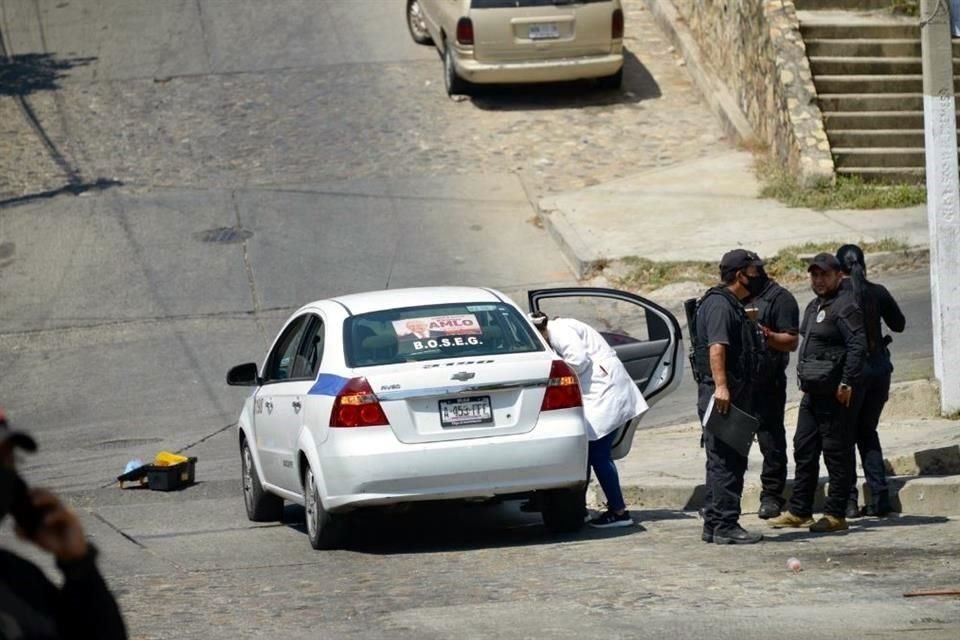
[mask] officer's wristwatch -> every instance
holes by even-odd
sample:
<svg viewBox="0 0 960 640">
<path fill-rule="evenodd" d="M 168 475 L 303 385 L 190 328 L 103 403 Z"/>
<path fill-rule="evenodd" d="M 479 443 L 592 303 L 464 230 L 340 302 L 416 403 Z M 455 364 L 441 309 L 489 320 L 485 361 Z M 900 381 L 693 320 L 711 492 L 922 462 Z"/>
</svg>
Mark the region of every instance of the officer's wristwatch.
<svg viewBox="0 0 960 640">
<path fill-rule="evenodd" d="M 844 383 L 840 383 L 839 388 L 839 390 L 845 392 L 850 390 L 851 388 L 850 384 Z"/>
</svg>

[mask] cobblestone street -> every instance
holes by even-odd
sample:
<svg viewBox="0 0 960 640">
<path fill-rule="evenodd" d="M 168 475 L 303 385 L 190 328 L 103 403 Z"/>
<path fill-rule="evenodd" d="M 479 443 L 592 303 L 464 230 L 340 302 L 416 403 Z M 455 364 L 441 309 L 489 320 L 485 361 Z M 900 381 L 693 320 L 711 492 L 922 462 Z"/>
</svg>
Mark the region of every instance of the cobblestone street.
<svg viewBox="0 0 960 640">
<path fill-rule="evenodd" d="M 51 138 L 90 181 L 99 177 L 120 180 L 131 186 L 274 186 L 379 176 L 478 174 L 512 172 L 519 174 L 533 197 L 554 191 L 573 189 L 714 152 L 729 145 L 641 0 L 625 1 L 627 61 L 623 93 L 598 91 L 587 83 L 541 87 L 486 88 L 470 101 L 451 101 L 444 95 L 440 60 L 430 48 L 417 48 L 417 62 L 339 63 L 263 70 L 211 72 L 130 77 L 124 69 L 102 70 L 89 61 L 58 72 L 60 91 L 36 90 L 25 96 Z M 11 96 L 0 97 L 0 124 L 5 153 L 0 154 L 0 198 L 59 188 L 66 181 Z M 397 37 L 407 37 L 400 12 L 396 14 Z M 55 59 L 76 59 L 67 52 L 50 51 Z"/>
</svg>

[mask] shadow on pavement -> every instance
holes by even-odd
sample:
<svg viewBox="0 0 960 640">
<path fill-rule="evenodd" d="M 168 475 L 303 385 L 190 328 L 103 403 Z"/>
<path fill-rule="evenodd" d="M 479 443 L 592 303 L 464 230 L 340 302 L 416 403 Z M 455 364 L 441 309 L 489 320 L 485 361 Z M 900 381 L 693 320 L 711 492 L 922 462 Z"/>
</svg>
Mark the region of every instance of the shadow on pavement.
<svg viewBox="0 0 960 640">
<path fill-rule="evenodd" d="M 894 515 L 883 518 L 861 518 L 848 520 L 849 530 L 830 533 L 812 533 L 805 529 L 756 529 L 765 534 L 766 541 L 775 542 L 784 542 L 833 536 L 845 536 L 850 534 L 867 533 L 874 529 L 881 529 L 891 527 L 923 526 L 949 522 L 949 518 L 941 516 L 929 516 Z"/>
<path fill-rule="evenodd" d="M 32 53 L 7 56 L 0 52 L 0 96 L 23 97 L 39 91 L 52 91 L 60 88 L 60 81 L 68 71 L 78 66 L 84 66 L 96 61 L 96 57 L 72 58 L 62 58 L 49 53 Z"/>
<path fill-rule="evenodd" d="M 541 545 L 623 537 L 644 532 L 645 528 L 640 524 L 631 527 L 608 529 L 594 529 L 586 526 L 574 534 L 553 534 L 545 528 L 539 515 L 520 512 L 515 504 L 438 504 L 416 505 L 402 513 L 373 509 L 355 512 L 350 518 L 348 539 L 343 548 L 350 551 L 378 555 L 394 555 L 445 552 Z M 303 508 L 292 504 L 285 509 L 284 524 L 306 535 Z"/>
<path fill-rule="evenodd" d="M 642 522 L 650 522 L 670 520 L 683 520 L 698 519 L 697 514 L 683 511 L 665 510 L 661 509 L 647 510 L 631 509 L 631 513 L 635 520 Z"/>
<path fill-rule="evenodd" d="M 855 526 L 861 529 L 867 529 L 912 526 L 919 526 L 944 523 L 949 522 L 950 518 L 942 516 L 895 515 L 891 515 L 883 518 L 863 518 L 850 521 L 851 527 Z"/>
<path fill-rule="evenodd" d="M 494 111 L 533 110 L 561 109 L 583 107 L 609 106 L 621 104 L 633 104 L 661 97 L 662 93 L 656 80 L 645 66 L 632 52 L 624 50 L 624 72 L 622 89 L 616 90 L 603 90 L 590 80 L 558 83 L 515 85 L 474 85 L 472 89 L 472 102 L 479 109 Z"/>
</svg>

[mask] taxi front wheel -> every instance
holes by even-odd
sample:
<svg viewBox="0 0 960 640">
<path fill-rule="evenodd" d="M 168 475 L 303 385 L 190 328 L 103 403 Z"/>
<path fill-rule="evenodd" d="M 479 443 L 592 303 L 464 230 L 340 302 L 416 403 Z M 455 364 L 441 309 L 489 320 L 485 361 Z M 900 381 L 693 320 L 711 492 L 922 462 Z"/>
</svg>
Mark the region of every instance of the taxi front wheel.
<svg viewBox="0 0 960 640">
<path fill-rule="evenodd" d="M 263 488 L 254 464 L 250 447 L 245 438 L 241 446 L 243 492 L 247 515 L 250 520 L 256 522 L 273 522 L 282 520 L 284 503 L 282 498 L 266 492 Z"/>
</svg>

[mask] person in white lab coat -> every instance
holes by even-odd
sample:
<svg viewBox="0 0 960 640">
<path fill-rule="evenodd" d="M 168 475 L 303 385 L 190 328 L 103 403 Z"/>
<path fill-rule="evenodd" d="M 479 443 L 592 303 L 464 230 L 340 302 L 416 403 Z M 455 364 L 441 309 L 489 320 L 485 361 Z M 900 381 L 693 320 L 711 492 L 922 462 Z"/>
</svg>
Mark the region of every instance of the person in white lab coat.
<svg viewBox="0 0 960 640">
<path fill-rule="evenodd" d="M 614 351 L 597 331 L 585 323 L 569 318 L 556 318 L 549 321 L 545 314 L 536 313 L 531 316 L 531 320 L 557 354 L 576 372 L 580 383 L 589 439 L 588 460 L 607 499 L 607 511 L 588 523 L 597 528 L 632 526 L 634 522 L 626 509 L 616 467 L 612 457 L 612 445 L 619 429 L 649 409 L 646 401 Z"/>
</svg>

